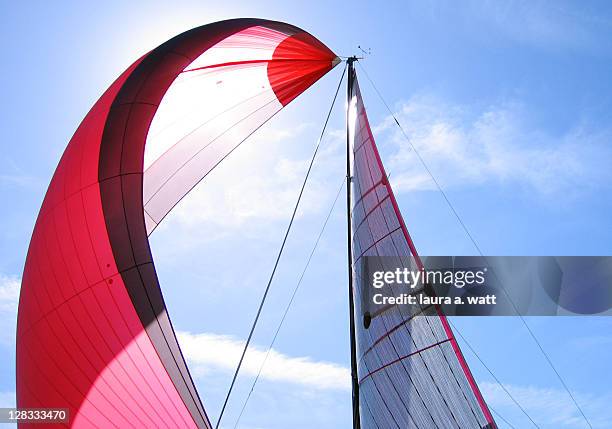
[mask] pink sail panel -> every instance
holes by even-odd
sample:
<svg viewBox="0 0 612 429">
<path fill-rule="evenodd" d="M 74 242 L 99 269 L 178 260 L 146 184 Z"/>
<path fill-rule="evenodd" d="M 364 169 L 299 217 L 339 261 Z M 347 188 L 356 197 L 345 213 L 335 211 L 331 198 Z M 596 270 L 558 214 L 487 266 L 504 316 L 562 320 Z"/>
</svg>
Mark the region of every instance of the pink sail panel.
<svg viewBox="0 0 612 429">
<path fill-rule="evenodd" d="M 331 51 L 308 33 L 302 32 L 288 35 L 280 29 L 261 26 L 254 26 L 233 34 L 204 52 L 184 69 L 168 89 L 152 122 L 145 148 L 144 198 L 147 229 L 149 234 L 184 195 L 188 192 L 220 162 L 247 138 L 292 100 L 310 86 L 339 61 Z"/>
<path fill-rule="evenodd" d="M 361 427 L 365 429 L 376 428 L 450 428 L 467 429 L 496 428 L 495 423 L 469 370 L 446 319 L 435 306 L 423 307 L 417 313 L 409 314 L 408 306 L 380 306 L 376 308 L 369 303 L 369 285 L 362 283 L 361 275 L 365 256 L 397 257 L 408 268 L 415 270 L 423 268 L 422 264 L 403 221 L 374 141 L 357 80 L 355 75 L 349 106 L 349 134 L 353 157 L 353 191 L 352 229 L 353 267 L 358 358 Z"/>
<path fill-rule="evenodd" d="M 110 87 L 88 113 L 67 146 L 49 186 L 32 235 L 23 276 L 18 315 L 16 361 L 17 406 L 21 408 L 69 408 L 70 426 L 100 428 L 160 427 L 175 428 L 211 428 L 210 422 L 188 371 L 165 306 L 146 235 L 191 188 L 256 128 L 335 66 L 335 54 L 297 26 L 257 19 L 237 19 L 207 25 L 185 32 L 154 49 L 130 66 Z M 207 129 L 201 141 L 182 138 L 201 122 L 215 123 Z M 205 65 L 207 69 L 187 71 Z M 152 212 L 145 214 L 145 202 Z"/>
</svg>

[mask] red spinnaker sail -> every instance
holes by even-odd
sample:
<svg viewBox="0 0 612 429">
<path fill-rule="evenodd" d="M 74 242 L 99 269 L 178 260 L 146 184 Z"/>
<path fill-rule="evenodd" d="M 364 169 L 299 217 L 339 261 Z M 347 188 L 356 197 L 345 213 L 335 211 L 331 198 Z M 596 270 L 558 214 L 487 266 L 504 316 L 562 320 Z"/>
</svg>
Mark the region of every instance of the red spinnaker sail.
<svg viewBox="0 0 612 429">
<path fill-rule="evenodd" d="M 420 429 L 447 428 L 469 429 L 496 428 L 495 423 L 464 359 L 445 316 L 435 306 L 423 308 L 418 314 L 407 314 L 408 310 L 400 306 L 381 307 L 368 315 L 365 303 L 368 285 L 361 284 L 362 265 L 366 256 L 409 257 L 420 270 L 422 264 L 405 225 L 382 164 L 370 127 L 357 80 L 355 75 L 349 106 L 349 134 L 353 155 L 353 202 L 352 219 L 353 271 L 355 283 L 355 315 L 357 330 L 357 347 L 361 427 L 365 429 L 409 428 Z"/>
<path fill-rule="evenodd" d="M 210 423 L 184 361 L 167 313 L 149 247 L 148 235 L 184 195 L 259 127 L 337 64 L 337 56 L 311 35 L 292 25 L 259 19 L 236 19 L 203 26 L 179 35 L 140 58 L 117 79 L 88 113 L 66 148 L 47 191 L 33 233 L 24 270 L 19 307 L 17 333 L 17 405 L 21 408 L 69 408 L 71 427 L 189 427 L 210 428 Z"/>
</svg>

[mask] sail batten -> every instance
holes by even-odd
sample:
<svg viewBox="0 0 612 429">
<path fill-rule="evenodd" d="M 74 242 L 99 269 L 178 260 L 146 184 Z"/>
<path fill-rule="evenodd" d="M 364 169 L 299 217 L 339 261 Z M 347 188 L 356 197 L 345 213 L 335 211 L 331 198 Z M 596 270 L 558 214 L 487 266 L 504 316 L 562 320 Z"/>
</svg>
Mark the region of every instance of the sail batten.
<svg viewBox="0 0 612 429">
<path fill-rule="evenodd" d="M 365 257 L 372 256 L 398 257 L 411 269 L 420 270 L 424 268 L 415 246 L 408 232 L 389 182 L 374 140 L 356 77 L 353 78 L 352 99 L 349 104 L 349 116 L 353 129 L 349 131 L 352 146 L 354 203 L 352 211 L 352 233 L 353 269 L 358 339 L 358 360 L 361 424 L 363 429 L 396 427 L 401 428 L 494 428 L 495 424 L 461 353 L 449 325 L 439 307 L 432 305 L 410 310 L 406 307 L 385 305 L 373 308 L 368 301 L 369 291 L 361 276 Z"/>
</svg>

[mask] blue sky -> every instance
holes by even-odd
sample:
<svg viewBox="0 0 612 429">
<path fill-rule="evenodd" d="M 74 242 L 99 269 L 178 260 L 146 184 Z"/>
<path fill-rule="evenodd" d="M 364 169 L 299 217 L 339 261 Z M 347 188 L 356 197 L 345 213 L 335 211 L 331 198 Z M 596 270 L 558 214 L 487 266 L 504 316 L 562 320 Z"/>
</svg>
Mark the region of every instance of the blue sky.
<svg viewBox="0 0 612 429">
<path fill-rule="evenodd" d="M 77 3 L 2 4 L 0 36 L 4 103 L 0 107 L 0 196 L 5 203 L 0 221 L 0 403 L 11 404 L 14 399 L 14 344 L 15 302 L 29 238 L 44 192 L 62 152 L 81 119 L 107 86 L 138 56 L 185 29 L 224 18 L 254 16 L 287 21 L 308 30 L 341 55 L 355 54 L 357 44 L 373 50 L 363 63 L 447 193 L 486 255 L 611 255 L 612 169 L 612 94 L 608 88 L 612 67 L 612 8 L 605 2 L 469 2 L 433 1 L 425 3 L 302 2 L 107 2 L 97 5 Z M 167 304 L 210 416 L 217 416 L 239 350 L 266 282 L 305 169 L 341 72 L 337 68 L 292 104 L 182 202 L 152 236 L 154 256 Z M 350 428 L 344 206 L 338 204 L 276 344 L 273 355 L 240 423 L 243 428 Z M 452 320 L 485 361 L 542 428 L 581 428 L 586 427 L 519 320 L 512 318 L 462 319 Z M 343 115 L 341 103 L 332 116 L 329 130 L 263 316 L 223 427 L 232 427 L 250 383 L 343 176 Z M 404 217 L 422 255 L 476 253 L 362 75 L 361 86 L 383 159 L 392 179 Z M 612 355 L 612 319 L 594 318 L 533 318 L 528 321 L 596 428 L 612 427 L 609 359 Z M 516 427 L 532 427 L 468 351 L 464 351 L 489 403 Z"/>
</svg>

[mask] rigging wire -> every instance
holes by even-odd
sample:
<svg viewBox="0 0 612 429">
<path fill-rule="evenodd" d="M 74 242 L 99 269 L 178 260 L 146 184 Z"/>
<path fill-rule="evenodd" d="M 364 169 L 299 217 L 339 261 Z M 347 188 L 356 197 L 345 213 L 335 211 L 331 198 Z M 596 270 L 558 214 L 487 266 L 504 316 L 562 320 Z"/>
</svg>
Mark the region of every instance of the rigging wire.
<svg viewBox="0 0 612 429">
<path fill-rule="evenodd" d="M 490 406 L 489 405 L 489 409 L 498 417 L 512 429 L 515 429 L 515 427 L 507 420 L 503 417 L 500 413 Z"/>
<path fill-rule="evenodd" d="M 531 422 L 535 427 L 539 429 L 539 427 L 529 414 L 526 411 L 513 396 L 481 358 L 477 352 L 451 321 L 449 319 L 449 323 L 465 344 L 472 353 L 495 380 L 508 396 L 522 412 Z"/>
<path fill-rule="evenodd" d="M 248 348 L 258 321 L 278 266 L 289 234 L 299 207 L 300 202 L 322 140 L 325 132 L 346 71 L 346 66 L 345 66 L 331 105 L 318 140 L 303 182 L 295 205 L 281 245 L 279 250 L 270 276 L 268 282 L 261 300 L 244 347 L 221 410 L 214 429 L 218 429 L 225 410 Z"/>
<path fill-rule="evenodd" d="M 480 255 L 486 262 L 486 258 L 472 235 L 454 207 L 443 189 L 429 168 L 427 164 L 399 122 L 396 116 L 389 106 L 361 63 L 359 65 L 378 96 L 394 120 L 406 140 L 440 193 L 464 231 Z M 548 364 L 556 375 L 561 384 L 571 399 L 590 429 L 593 427 L 572 393 L 534 333 L 523 316 L 519 311 L 501 282 L 502 290 L 506 296 L 531 337 L 538 347 Z"/>
<path fill-rule="evenodd" d="M 330 209 L 321 228 L 317 238 L 307 259 L 307 261 L 301 273 L 297 283 L 293 290 L 292 294 L 281 318 L 271 342 L 267 350 L 266 354 L 255 378 L 252 384 L 249 392 L 244 402 L 241 410 L 234 426 L 234 429 L 236 429 L 245 410 L 248 402 L 252 394 L 271 351 L 291 306 L 295 298 L 307 270 L 313 257 L 324 232 L 328 222 L 332 214 L 345 183 L 345 178 L 343 177 L 341 184 Z"/>
</svg>

